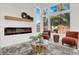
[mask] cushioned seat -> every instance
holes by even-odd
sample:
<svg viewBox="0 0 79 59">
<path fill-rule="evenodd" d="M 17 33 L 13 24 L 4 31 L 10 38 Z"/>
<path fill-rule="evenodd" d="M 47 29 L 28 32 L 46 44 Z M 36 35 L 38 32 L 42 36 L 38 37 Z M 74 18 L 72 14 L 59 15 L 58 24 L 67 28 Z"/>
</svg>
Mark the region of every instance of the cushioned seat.
<svg viewBox="0 0 79 59">
<path fill-rule="evenodd" d="M 49 39 L 49 35 L 43 35 L 43 39 L 49 40 L 47 39 Z"/>
<path fill-rule="evenodd" d="M 76 38 L 68 37 L 64 37 L 62 40 L 63 42 L 68 44 L 75 45 L 76 45 L 77 41 L 77 39 Z"/>
<path fill-rule="evenodd" d="M 50 36 L 50 31 L 44 31 L 43 34 L 43 39 L 49 40 Z"/>
<path fill-rule="evenodd" d="M 66 33 L 66 37 L 62 38 L 62 45 L 65 44 L 63 43 L 68 44 L 73 46 L 76 46 L 77 49 L 78 39 L 78 32 L 72 32 L 70 31 Z"/>
</svg>

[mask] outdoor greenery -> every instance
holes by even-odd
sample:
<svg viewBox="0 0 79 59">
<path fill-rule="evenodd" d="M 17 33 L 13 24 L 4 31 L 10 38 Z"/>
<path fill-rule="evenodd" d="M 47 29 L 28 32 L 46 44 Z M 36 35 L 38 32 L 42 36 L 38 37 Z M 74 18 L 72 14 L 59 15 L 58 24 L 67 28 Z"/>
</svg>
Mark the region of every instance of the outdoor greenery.
<svg viewBox="0 0 79 59">
<path fill-rule="evenodd" d="M 70 24 L 70 18 L 69 13 L 65 13 L 65 14 L 55 16 L 51 16 L 50 18 L 51 22 L 51 25 L 55 27 L 55 26 L 62 25 L 69 26 Z"/>
<path fill-rule="evenodd" d="M 60 14 L 56 16 L 51 16 L 51 18 L 50 16 L 51 24 L 53 31 L 58 32 L 58 28 L 61 26 L 66 26 L 70 27 L 70 13 L 63 13 L 65 14 Z"/>
</svg>

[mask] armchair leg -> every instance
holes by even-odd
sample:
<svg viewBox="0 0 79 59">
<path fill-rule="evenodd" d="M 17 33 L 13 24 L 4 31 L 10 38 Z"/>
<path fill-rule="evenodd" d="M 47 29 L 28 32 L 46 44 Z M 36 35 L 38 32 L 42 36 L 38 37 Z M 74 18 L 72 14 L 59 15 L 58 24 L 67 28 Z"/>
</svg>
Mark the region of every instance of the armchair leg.
<svg viewBox="0 0 79 59">
<path fill-rule="evenodd" d="M 63 45 L 64 45 L 63 41 L 62 44 Z"/>
<path fill-rule="evenodd" d="M 76 44 L 76 48 L 77 50 L 77 46 Z"/>
</svg>

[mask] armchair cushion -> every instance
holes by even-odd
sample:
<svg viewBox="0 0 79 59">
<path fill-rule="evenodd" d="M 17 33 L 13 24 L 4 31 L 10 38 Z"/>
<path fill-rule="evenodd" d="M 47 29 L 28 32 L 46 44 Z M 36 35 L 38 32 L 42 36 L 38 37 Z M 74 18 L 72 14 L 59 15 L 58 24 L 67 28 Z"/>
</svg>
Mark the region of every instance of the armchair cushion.
<svg viewBox="0 0 79 59">
<path fill-rule="evenodd" d="M 76 45 L 77 43 L 77 39 L 76 38 L 68 37 L 64 37 L 62 40 L 62 42 L 73 45 Z"/>
<path fill-rule="evenodd" d="M 50 31 L 44 31 L 43 34 L 43 39 L 49 40 L 50 36 Z"/>
<path fill-rule="evenodd" d="M 49 39 L 49 35 L 43 35 L 43 39 L 49 40 L 47 39 Z"/>
</svg>

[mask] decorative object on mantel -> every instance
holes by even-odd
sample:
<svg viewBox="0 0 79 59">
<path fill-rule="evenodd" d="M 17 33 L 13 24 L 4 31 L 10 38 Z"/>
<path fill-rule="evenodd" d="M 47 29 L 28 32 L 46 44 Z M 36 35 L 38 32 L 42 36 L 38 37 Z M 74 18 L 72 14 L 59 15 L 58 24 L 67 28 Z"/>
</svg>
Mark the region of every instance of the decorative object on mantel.
<svg viewBox="0 0 79 59">
<path fill-rule="evenodd" d="M 25 12 L 23 12 L 22 11 L 21 16 L 23 19 L 28 19 L 33 20 L 33 17 L 32 17 Z"/>
<path fill-rule="evenodd" d="M 27 19 L 27 13 L 23 12 L 22 11 L 21 16 L 23 19 Z"/>
<path fill-rule="evenodd" d="M 32 22 L 34 20 L 32 20 L 28 19 L 30 20 L 21 18 L 18 17 L 10 16 L 5 16 L 5 19 L 8 20 L 20 21 L 28 22 Z"/>
</svg>

